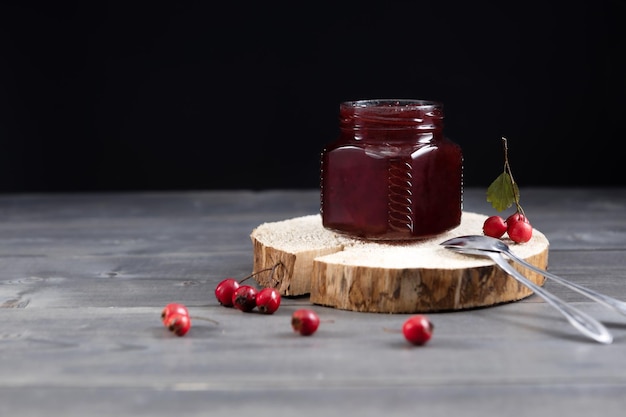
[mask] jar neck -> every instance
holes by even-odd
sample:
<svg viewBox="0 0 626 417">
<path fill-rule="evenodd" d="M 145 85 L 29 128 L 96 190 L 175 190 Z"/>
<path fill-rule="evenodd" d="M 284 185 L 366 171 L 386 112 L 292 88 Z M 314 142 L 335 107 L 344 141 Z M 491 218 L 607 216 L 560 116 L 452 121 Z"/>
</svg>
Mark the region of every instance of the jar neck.
<svg viewBox="0 0 626 417">
<path fill-rule="evenodd" d="M 365 131 L 375 134 L 375 131 L 384 131 L 391 134 L 395 131 L 404 132 L 410 131 L 414 134 L 429 134 L 443 132 L 443 104 L 432 101 L 401 99 L 399 100 L 364 100 L 344 102 L 340 104 L 340 129 L 345 130 L 350 130 L 358 136 L 358 132 Z"/>
</svg>

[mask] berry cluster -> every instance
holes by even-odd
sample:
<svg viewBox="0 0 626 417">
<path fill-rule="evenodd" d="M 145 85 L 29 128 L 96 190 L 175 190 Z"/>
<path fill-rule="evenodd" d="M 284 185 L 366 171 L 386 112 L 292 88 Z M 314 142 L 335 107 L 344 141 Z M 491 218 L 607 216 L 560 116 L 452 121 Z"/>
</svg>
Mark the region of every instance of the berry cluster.
<svg viewBox="0 0 626 417">
<path fill-rule="evenodd" d="M 191 327 L 191 319 L 187 308 L 185 305 L 177 303 L 169 303 L 163 308 L 161 315 L 162 322 L 166 328 L 178 336 L 185 336 Z"/>
<path fill-rule="evenodd" d="M 515 204 L 516 208 L 516 212 L 508 217 L 505 221 L 501 216 L 491 216 L 486 219 L 483 225 L 483 233 L 487 236 L 496 238 L 500 238 L 506 233 L 508 233 L 509 238 L 516 243 L 523 243 L 527 242 L 531 239 L 533 229 L 520 204 L 520 196 L 519 189 L 513 177 L 508 158 L 508 151 L 507 140 L 503 136 L 504 160 L 504 170 L 489 186 L 487 192 L 487 201 L 491 203 L 496 210 L 501 211 Z"/>
<path fill-rule="evenodd" d="M 488 217 L 483 224 L 483 233 L 487 236 L 497 238 L 501 238 L 506 232 L 510 239 L 516 243 L 523 243 L 527 242 L 531 239 L 533 228 L 528 219 L 523 213 L 516 211 L 515 213 L 509 216 L 506 220 L 501 217 L 496 215 Z"/>
<path fill-rule="evenodd" d="M 278 310 L 281 302 L 281 296 L 279 292 L 276 288 L 269 287 L 258 289 L 251 285 L 243 284 L 244 281 L 262 272 L 270 271 L 270 280 L 275 270 L 281 263 L 277 263 L 273 267 L 264 269 L 256 272 L 246 277 L 239 281 L 233 278 L 227 278 L 221 281 L 215 288 L 215 295 L 219 303 L 223 306 L 236 308 L 244 312 L 252 312 L 256 307 L 261 314 L 272 314 Z"/>
<path fill-rule="evenodd" d="M 244 281 L 262 272 L 270 271 L 270 280 L 276 268 L 283 264 L 279 262 L 272 267 L 254 273 L 239 281 L 233 278 L 228 278 L 221 281 L 217 286 L 215 290 L 215 296 L 220 304 L 227 307 L 233 307 L 245 312 L 251 312 L 256 308 L 261 314 L 272 314 L 277 311 L 281 303 L 281 296 L 278 290 L 272 287 L 266 287 L 259 290 L 254 286 L 243 284 Z M 294 331 L 304 336 L 308 336 L 315 333 L 320 324 L 320 320 L 316 312 L 310 309 L 298 309 L 292 315 L 291 324 Z"/>
</svg>

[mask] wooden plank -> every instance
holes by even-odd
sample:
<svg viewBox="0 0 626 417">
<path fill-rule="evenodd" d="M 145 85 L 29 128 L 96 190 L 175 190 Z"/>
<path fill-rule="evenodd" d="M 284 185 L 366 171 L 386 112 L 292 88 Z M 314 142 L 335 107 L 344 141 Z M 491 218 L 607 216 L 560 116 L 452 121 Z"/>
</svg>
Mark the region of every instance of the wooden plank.
<svg viewBox="0 0 626 417">
<path fill-rule="evenodd" d="M 139 416 L 201 415 L 222 416 L 244 413 L 260 416 L 379 415 L 480 416 L 501 414 L 543 416 L 566 413 L 570 416 L 622 416 L 626 383 L 623 367 L 626 354 L 626 318 L 549 281 L 544 286 L 605 323 L 616 337 L 607 347 L 587 340 L 537 296 L 495 307 L 429 315 L 435 326 L 434 338 L 424 347 L 409 346 L 397 331 L 408 314 L 362 313 L 315 306 L 323 321 L 318 333 L 309 337 L 298 336 L 290 329 L 290 314 L 297 308 L 312 306 L 306 297 L 284 298 L 280 310 L 270 317 L 221 307 L 213 297 L 214 285 L 227 276 L 243 277 L 251 272 L 253 257 L 249 233 L 259 223 L 315 213 L 319 203 L 317 191 L 274 191 L 260 192 L 240 191 L 0 196 L 0 416 L 108 416 L 113 414 Z M 549 267 L 554 273 L 626 300 L 626 189 L 521 189 L 526 214 L 550 241 Z M 161 307 L 172 300 L 187 303 L 193 315 L 218 320 L 218 325 L 198 319 L 187 337 L 176 338 L 160 324 Z M 483 190 L 465 190 L 465 211 L 488 212 Z"/>
</svg>

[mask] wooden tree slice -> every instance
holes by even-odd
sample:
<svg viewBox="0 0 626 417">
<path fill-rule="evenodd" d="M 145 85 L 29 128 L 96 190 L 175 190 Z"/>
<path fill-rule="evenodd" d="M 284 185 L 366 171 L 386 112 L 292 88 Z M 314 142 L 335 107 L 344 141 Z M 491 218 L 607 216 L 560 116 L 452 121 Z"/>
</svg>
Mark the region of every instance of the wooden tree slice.
<svg viewBox="0 0 626 417">
<path fill-rule="evenodd" d="M 259 225 L 250 235 L 254 252 L 253 271 L 259 271 L 279 264 L 272 275 L 268 272 L 255 276 L 258 285 L 276 287 L 283 296 L 309 295 L 312 303 L 359 312 L 406 313 L 448 311 L 490 306 L 520 300 L 533 293 L 500 269 L 490 259 L 456 253 L 442 247 L 440 243 L 450 238 L 463 235 L 482 234 L 482 225 L 487 216 L 463 211 L 461 224 L 457 228 L 432 238 L 409 242 L 378 242 L 355 239 L 324 229 L 319 214 Z M 514 253 L 534 265 L 543 269 L 547 267 L 549 242 L 541 232 L 534 228 L 532 239 L 528 243 L 517 244 L 507 241 Z M 545 277 L 512 264 L 532 281 L 542 286 Z"/>
<path fill-rule="evenodd" d="M 272 267 L 278 263 L 283 264 L 276 268 L 273 275 L 268 272 L 259 274 L 254 277 L 258 284 L 265 287 L 277 287 L 282 296 L 298 296 L 310 294 L 311 288 L 311 281 L 314 258 L 342 251 L 346 247 L 353 244 L 353 240 L 327 230 L 323 228 L 320 215 L 310 215 L 272 223 L 264 223 L 252 231 L 251 235 L 254 256 L 253 267 L 253 272 Z"/>
</svg>

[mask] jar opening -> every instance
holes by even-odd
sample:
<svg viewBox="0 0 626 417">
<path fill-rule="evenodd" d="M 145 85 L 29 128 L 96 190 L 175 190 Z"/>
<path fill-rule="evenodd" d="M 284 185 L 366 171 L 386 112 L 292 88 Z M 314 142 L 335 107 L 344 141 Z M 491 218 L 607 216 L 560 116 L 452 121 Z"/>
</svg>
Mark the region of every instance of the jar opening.
<svg viewBox="0 0 626 417">
<path fill-rule="evenodd" d="M 429 100 L 405 99 L 368 99 L 364 100 L 348 101 L 341 104 L 345 106 L 357 108 L 376 108 L 383 109 L 387 108 L 391 110 L 401 111 L 404 110 L 420 109 L 424 110 L 427 108 L 442 107 L 442 104 L 438 102 Z"/>
<path fill-rule="evenodd" d="M 340 116 L 342 126 L 357 129 L 362 127 L 391 129 L 396 128 L 411 128 L 425 130 L 441 127 L 443 119 L 443 105 L 439 102 L 427 100 L 403 99 L 369 99 L 367 100 L 347 101 L 340 104 Z"/>
</svg>

